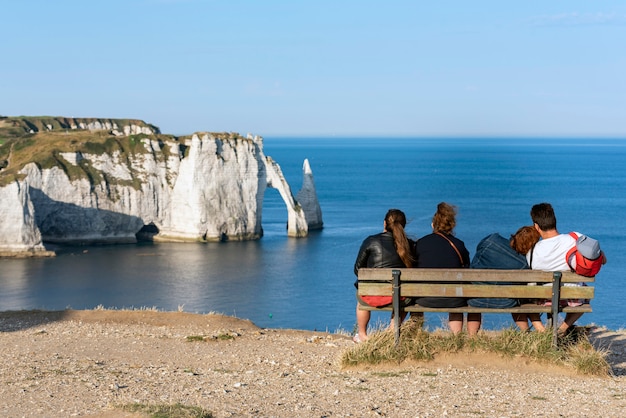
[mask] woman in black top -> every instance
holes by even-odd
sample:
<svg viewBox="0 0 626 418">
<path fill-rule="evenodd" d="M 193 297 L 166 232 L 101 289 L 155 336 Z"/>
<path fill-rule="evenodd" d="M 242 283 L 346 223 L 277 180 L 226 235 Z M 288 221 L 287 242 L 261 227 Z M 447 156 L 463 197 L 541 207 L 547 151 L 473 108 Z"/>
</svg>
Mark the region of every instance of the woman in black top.
<svg viewBox="0 0 626 418">
<path fill-rule="evenodd" d="M 413 266 L 412 242 L 408 240 L 404 230 L 406 223 L 405 213 L 397 209 L 390 209 L 386 214 L 383 224 L 383 232 L 366 238 L 361 246 L 354 265 L 354 272 L 357 277 L 359 268 L 401 268 Z M 367 328 L 370 318 L 370 311 L 359 309 L 359 304 L 363 303 L 378 307 L 391 304 L 391 297 L 384 301 L 378 300 L 375 305 L 373 300 L 379 297 L 374 296 L 369 302 L 365 296 L 361 298 L 357 295 L 357 305 L 356 312 L 358 331 L 353 339 L 356 343 L 367 340 Z"/>
<path fill-rule="evenodd" d="M 456 208 L 444 202 L 440 202 L 432 220 L 433 233 L 425 236 L 417 241 L 415 255 L 417 268 L 467 268 L 470 264 L 469 252 L 462 241 L 453 235 L 453 230 L 456 224 Z M 415 303 L 425 307 L 448 308 L 466 306 L 466 299 L 458 297 L 422 297 L 415 299 Z M 463 325 L 463 313 L 449 313 L 449 325 L 452 332 L 457 333 L 462 331 Z M 475 314 L 468 314 L 468 329 L 471 322 L 481 319 L 479 315 L 477 319 Z"/>
</svg>

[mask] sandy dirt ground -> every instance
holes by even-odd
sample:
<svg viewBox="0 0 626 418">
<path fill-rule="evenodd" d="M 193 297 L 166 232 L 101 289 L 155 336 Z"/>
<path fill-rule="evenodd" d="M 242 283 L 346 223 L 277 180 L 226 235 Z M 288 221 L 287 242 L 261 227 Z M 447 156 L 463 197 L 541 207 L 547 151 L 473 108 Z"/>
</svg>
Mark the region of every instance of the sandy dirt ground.
<svg viewBox="0 0 626 418">
<path fill-rule="evenodd" d="M 226 316 L 171 312 L 108 310 L 76 311 L 69 310 L 56 312 L 0 312 L 0 415 L 4 417 L 60 417 L 83 416 L 101 418 L 144 417 L 140 414 L 124 412 L 120 407 L 131 404 L 181 404 L 205 408 L 215 417 L 440 417 L 444 416 L 467 417 L 626 417 L 626 334 L 593 326 L 589 336 L 596 347 L 607 351 L 613 374 L 606 377 L 579 376 L 567 369 L 539 364 L 520 358 L 504 358 L 492 355 L 464 354 L 440 357 L 431 362 L 344 369 L 339 364 L 341 353 L 354 344 L 349 336 L 308 331 L 259 328 L 249 321 Z"/>
</svg>

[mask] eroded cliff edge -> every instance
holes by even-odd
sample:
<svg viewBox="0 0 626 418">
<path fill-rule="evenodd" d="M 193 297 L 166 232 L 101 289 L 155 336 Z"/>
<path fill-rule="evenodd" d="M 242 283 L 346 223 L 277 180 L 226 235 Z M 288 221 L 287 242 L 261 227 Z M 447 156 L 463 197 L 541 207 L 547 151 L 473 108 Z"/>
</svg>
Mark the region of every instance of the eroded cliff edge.
<svg viewBox="0 0 626 418">
<path fill-rule="evenodd" d="M 311 170 L 307 160 L 303 163 L 303 186 L 296 199 L 276 162 L 263 154 L 263 138 L 258 136 L 221 133 L 200 132 L 180 137 L 162 134 L 157 127 L 139 120 L 47 117 L 0 117 L 0 255 L 45 254 L 44 243 L 61 243 L 134 242 L 139 238 L 166 241 L 203 241 L 260 239 L 262 235 L 262 205 L 266 187 L 277 188 L 286 204 L 288 236 L 306 237 L 309 230 L 324 226 Z"/>
</svg>

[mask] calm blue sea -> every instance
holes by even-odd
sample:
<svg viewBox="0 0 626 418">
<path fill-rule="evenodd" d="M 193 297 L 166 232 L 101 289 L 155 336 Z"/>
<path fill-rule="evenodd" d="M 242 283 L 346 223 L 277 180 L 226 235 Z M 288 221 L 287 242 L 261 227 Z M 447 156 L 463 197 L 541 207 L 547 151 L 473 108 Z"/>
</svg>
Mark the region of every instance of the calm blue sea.
<svg viewBox="0 0 626 418">
<path fill-rule="evenodd" d="M 263 209 L 264 236 L 260 241 L 199 244 L 148 244 L 62 248 L 56 258 L 35 260 L 0 260 L 0 310 L 39 309 L 89 309 L 99 306 L 121 308 L 155 307 L 161 310 L 179 310 L 202 313 L 216 312 L 248 319 L 263 327 L 353 331 L 355 311 L 353 263 L 362 240 L 368 235 L 381 232 L 384 213 L 391 207 L 402 209 L 410 220 L 406 230 L 414 239 L 429 233 L 432 215 L 439 201 L 453 203 L 459 210 L 456 235 L 464 241 L 472 256 L 479 239 L 495 231 L 507 236 L 530 221 L 529 212 L 533 203 L 551 202 L 556 210 L 559 232 L 580 231 L 598 239 L 609 260 L 597 277 L 594 312 L 581 318 L 580 324 L 596 323 L 614 329 L 626 327 L 626 314 L 622 310 L 624 281 L 626 216 L 626 140 L 576 139 L 507 139 L 265 138 L 265 154 L 273 157 L 280 165 L 295 194 L 301 187 L 303 159 L 309 158 L 326 227 L 304 239 L 286 238 L 286 210 L 277 191 L 268 188 Z M 487 329 L 511 325 L 507 315 L 489 315 L 484 319 Z M 429 327 L 441 327 L 441 315 L 426 316 Z M 374 314 L 374 321 L 387 321 L 388 314 Z"/>
</svg>

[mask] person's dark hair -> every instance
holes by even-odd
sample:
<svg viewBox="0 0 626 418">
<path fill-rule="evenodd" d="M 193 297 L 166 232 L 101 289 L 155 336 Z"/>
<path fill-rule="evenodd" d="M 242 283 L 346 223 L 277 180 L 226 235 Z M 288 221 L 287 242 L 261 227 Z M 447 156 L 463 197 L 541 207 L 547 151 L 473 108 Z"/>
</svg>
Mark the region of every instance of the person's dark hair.
<svg viewBox="0 0 626 418">
<path fill-rule="evenodd" d="M 453 234 L 453 230 L 456 224 L 456 207 L 444 202 L 440 202 L 437 207 L 437 210 L 432 219 L 432 224 L 434 232 L 439 232 L 451 235 Z"/>
<path fill-rule="evenodd" d="M 519 228 L 515 234 L 511 235 L 510 240 L 510 247 L 520 254 L 526 255 L 539 240 L 540 236 L 539 232 L 532 226 L 524 226 Z"/>
<path fill-rule="evenodd" d="M 557 223 L 555 214 L 552 206 L 548 203 L 542 203 L 532 206 L 530 213 L 533 223 L 536 223 L 541 230 L 544 231 L 556 230 Z"/>
<path fill-rule="evenodd" d="M 414 261 L 409 242 L 404 229 L 406 222 L 405 214 L 400 209 L 390 209 L 385 216 L 386 230 L 390 232 L 394 239 L 394 245 L 398 254 L 406 267 L 412 267 Z"/>
</svg>

